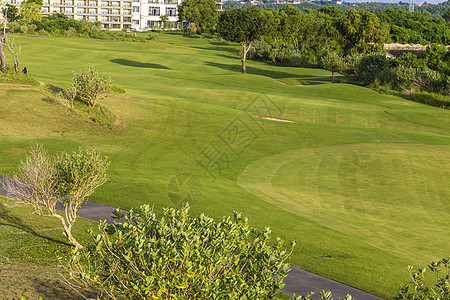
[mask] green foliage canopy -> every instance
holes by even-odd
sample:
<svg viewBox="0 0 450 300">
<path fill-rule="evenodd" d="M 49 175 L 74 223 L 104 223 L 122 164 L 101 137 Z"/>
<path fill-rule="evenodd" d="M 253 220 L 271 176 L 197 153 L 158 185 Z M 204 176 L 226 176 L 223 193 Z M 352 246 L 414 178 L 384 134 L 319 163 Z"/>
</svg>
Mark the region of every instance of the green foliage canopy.
<svg viewBox="0 0 450 300">
<path fill-rule="evenodd" d="M 202 214 L 197 217 L 188 217 L 188 204 L 179 209 L 164 209 L 162 216 L 157 216 L 150 205 L 144 205 L 131 210 L 126 216 L 115 210 L 115 214 L 121 221 L 113 224 L 100 223 L 100 234 L 93 236 L 93 244 L 84 251 L 76 251 L 71 266 L 73 275 L 82 282 L 89 284 L 97 284 L 111 297 L 122 295 L 134 299 L 270 299 L 283 287 L 282 280 L 289 273 L 289 265 L 285 262 L 290 254 L 284 250 L 282 239 L 270 240 L 270 228 L 260 231 L 250 226 L 248 219 L 237 213 L 218 222 Z"/>
<path fill-rule="evenodd" d="M 184 0 L 179 7 L 178 13 L 180 22 L 187 21 L 191 23 L 196 23 L 197 33 L 213 33 L 216 29 L 218 18 L 218 12 L 216 6 L 215 0 Z"/>
</svg>

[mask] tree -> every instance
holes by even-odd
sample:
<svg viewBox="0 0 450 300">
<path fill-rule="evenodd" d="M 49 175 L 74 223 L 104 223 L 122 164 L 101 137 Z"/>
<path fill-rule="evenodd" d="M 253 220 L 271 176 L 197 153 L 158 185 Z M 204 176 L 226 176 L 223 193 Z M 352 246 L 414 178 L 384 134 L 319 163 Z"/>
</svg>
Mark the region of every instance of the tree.
<svg viewBox="0 0 450 300">
<path fill-rule="evenodd" d="M 14 38 L 12 39 L 7 39 L 5 45 L 6 45 L 8 50 L 12 56 L 13 58 L 14 65 L 14 69 L 16 73 L 19 73 L 20 69 L 19 68 L 20 58 L 21 48 L 21 44 L 15 42 Z"/>
<path fill-rule="evenodd" d="M 264 24 L 269 21 L 264 18 L 260 10 L 256 9 L 237 9 L 235 10 L 225 11 L 220 15 L 218 29 L 219 34 L 226 40 L 238 43 L 242 46 L 243 52 L 241 60 L 242 62 L 242 73 L 246 74 L 246 56 L 251 47 L 253 42 L 261 38 L 263 35 L 268 33 Z"/>
<path fill-rule="evenodd" d="M 196 33 L 213 33 L 217 27 L 218 15 L 216 4 L 214 0 L 184 0 L 179 7 L 178 14 L 179 18 L 179 22 L 187 21 L 190 23 L 196 23 Z"/>
<path fill-rule="evenodd" d="M 377 16 L 369 11 L 350 9 L 338 20 L 338 28 L 344 39 L 344 48 L 345 54 L 356 53 L 361 53 L 365 54 L 375 50 L 383 50 L 383 44 L 388 40 L 388 28 L 383 27 Z"/>
<path fill-rule="evenodd" d="M 72 109 L 74 108 L 73 103 L 77 93 L 76 88 L 72 85 L 67 88 L 59 92 L 57 95 L 62 101 L 63 105 L 64 105 Z"/>
<path fill-rule="evenodd" d="M 161 15 L 160 17 L 159 24 L 160 22 L 160 27 L 162 28 L 166 28 L 166 25 L 169 21 L 169 17 L 166 15 Z"/>
<path fill-rule="evenodd" d="M 164 209 L 163 214 L 158 216 L 149 204 L 132 209 L 126 216 L 118 211 L 113 212 L 120 221 L 113 224 L 100 223 L 100 234 L 93 236 L 93 244 L 84 251 L 75 250 L 71 266 L 71 272 L 76 279 L 86 284 L 96 284 L 113 299 L 121 295 L 131 299 L 271 299 L 284 285 L 281 280 L 288 275 L 289 265 L 286 261 L 292 252 L 294 243 L 290 252 L 285 251 L 282 239 L 271 240 L 269 227 L 261 231 L 251 227 L 247 219 L 236 213 L 231 217 L 225 217 L 218 223 L 203 214 L 197 217 L 188 217 L 188 204 L 179 209 Z"/>
<path fill-rule="evenodd" d="M 79 249 L 84 248 L 73 236 L 71 232 L 74 224 L 77 218 L 77 213 L 85 199 L 93 193 L 97 187 L 101 186 L 106 180 L 106 170 L 109 165 L 108 161 L 94 150 L 86 151 L 80 150 L 71 154 L 66 153 L 62 153 L 52 156 L 40 145 L 33 146 L 27 158 L 19 164 L 19 171 L 13 176 L 13 180 L 7 180 L 2 183 L 9 196 L 10 196 L 34 208 L 35 213 L 41 216 L 54 217 L 60 220 L 64 229 L 64 235 L 68 238 L 71 243 Z M 62 201 L 65 208 L 65 217 L 58 214 L 55 207 L 58 201 Z"/>
<path fill-rule="evenodd" d="M 20 17 L 19 13 L 19 9 L 17 6 L 9 4 L 6 4 L 4 8 L 3 7 L 2 12 L 8 22 L 12 22 L 19 21 Z"/>
<path fill-rule="evenodd" d="M 344 60 L 342 56 L 340 56 L 337 52 L 331 51 L 333 52 L 328 52 L 322 59 L 322 63 L 325 69 L 331 71 L 332 73 L 332 78 L 334 84 L 335 80 L 334 73 L 339 71 L 340 70 L 344 67 Z"/>
<path fill-rule="evenodd" d="M 20 19 L 26 23 L 31 23 L 35 21 L 39 21 L 42 19 L 42 15 L 41 11 L 42 3 L 31 1 L 25 1 L 23 2 L 22 2 L 19 9 Z"/>
<path fill-rule="evenodd" d="M 112 85 L 112 80 L 109 76 L 107 77 L 100 74 L 98 72 L 93 66 L 89 65 L 89 66 L 85 68 L 74 74 L 73 81 L 73 86 L 77 89 L 77 94 L 83 102 L 90 106 L 95 107 L 98 102 L 110 92 Z"/>
<path fill-rule="evenodd" d="M 2 73 L 6 73 L 7 71 L 7 64 L 5 52 L 4 47 L 6 43 L 6 36 L 5 31 L 2 33 L 0 33 L 0 69 Z"/>
</svg>

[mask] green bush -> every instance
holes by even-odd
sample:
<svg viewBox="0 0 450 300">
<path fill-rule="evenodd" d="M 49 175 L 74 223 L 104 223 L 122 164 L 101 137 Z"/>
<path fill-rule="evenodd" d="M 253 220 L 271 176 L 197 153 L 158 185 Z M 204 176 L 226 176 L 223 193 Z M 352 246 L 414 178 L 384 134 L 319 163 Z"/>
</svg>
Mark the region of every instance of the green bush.
<svg viewBox="0 0 450 300">
<path fill-rule="evenodd" d="M 396 88 L 401 91 L 407 90 L 411 88 L 413 84 L 417 77 L 418 70 L 416 68 L 399 65 L 393 71 L 395 74 L 395 80 Z"/>
<path fill-rule="evenodd" d="M 437 71 L 427 68 L 425 68 L 416 78 L 414 84 L 419 90 L 429 92 L 439 93 L 444 94 L 448 94 L 449 84 L 449 77 Z"/>
<path fill-rule="evenodd" d="M 113 212 L 120 221 L 114 224 L 101 223 L 99 227 L 100 234 L 93 236 L 93 244 L 84 251 L 75 251 L 70 267 L 74 278 L 86 284 L 99 286 L 108 294 L 113 297 L 121 295 L 134 299 L 270 299 L 283 287 L 282 280 L 289 273 L 289 264 L 284 261 L 291 255 L 284 250 L 282 239 L 270 240 L 270 228 L 260 231 L 251 227 L 247 219 L 236 213 L 217 222 L 203 214 L 197 217 L 188 217 L 189 206 L 186 205 L 180 209 L 164 209 L 162 216 L 157 216 L 151 205 L 145 205 L 132 209 L 126 216 L 118 211 Z"/>
<path fill-rule="evenodd" d="M 350 54 L 344 57 L 344 65 L 342 69 L 343 74 L 357 76 L 357 67 L 364 55 L 359 53 L 354 53 L 356 54 Z"/>
<path fill-rule="evenodd" d="M 116 86 L 112 86 L 111 89 L 111 91 L 118 93 L 126 93 L 126 90 L 122 88 Z"/>
<path fill-rule="evenodd" d="M 448 109 L 450 109 L 450 100 L 448 96 L 445 96 L 440 94 L 427 92 L 423 91 L 418 91 L 420 92 L 415 92 L 405 96 L 408 100 L 410 100 L 432 106 Z"/>
<path fill-rule="evenodd" d="M 400 289 L 398 294 L 394 299 L 423 300 L 450 300 L 450 257 L 447 258 L 444 258 L 437 262 L 433 262 L 428 265 L 432 273 L 427 278 L 426 273 L 426 268 L 420 269 L 416 272 L 413 271 L 413 267 L 409 265 L 408 269 L 411 281 Z"/>
<path fill-rule="evenodd" d="M 94 107 L 98 104 L 99 100 L 106 96 L 106 94 L 110 92 L 112 84 L 112 79 L 108 76 L 104 76 L 98 73 L 98 72 L 93 66 L 89 65 L 89 66 L 85 68 L 74 74 L 72 81 L 72 83 L 75 88 L 77 92 L 77 96 L 84 102 L 88 105 Z"/>
<path fill-rule="evenodd" d="M 387 58 L 382 54 L 370 54 L 361 58 L 357 68 L 357 72 L 360 80 L 365 84 L 370 84 L 376 81 L 381 81 L 381 76 L 384 70 L 390 67 Z"/>
</svg>

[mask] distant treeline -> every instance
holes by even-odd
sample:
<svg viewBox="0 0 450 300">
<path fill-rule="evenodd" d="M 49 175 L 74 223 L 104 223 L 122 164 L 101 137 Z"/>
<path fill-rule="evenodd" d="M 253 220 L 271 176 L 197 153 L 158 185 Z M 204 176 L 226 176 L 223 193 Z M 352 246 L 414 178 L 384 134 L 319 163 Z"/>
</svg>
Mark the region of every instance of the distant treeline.
<svg viewBox="0 0 450 300">
<path fill-rule="evenodd" d="M 363 3 L 352 5 L 346 5 L 332 6 L 327 2 L 307 2 L 292 6 L 307 14 L 322 17 L 317 12 L 325 12 L 332 18 L 338 18 L 342 16 L 342 12 L 347 12 L 353 10 L 361 10 L 375 12 L 380 26 L 390 33 L 386 42 L 417 44 L 425 45 L 435 43 L 446 45 L 450 45 L 450 1 L 435 5 L 431 5 L 420 7 L 413 13 L 408 12 L 406 4 L 370 3 Z M 283 11 L 285 6 L 268 2 L 257 7 L 263 9 L 273 9 L 277 11 Z M 248 2 L 240 6 L 239 2 L 228 1 L 225 6 L 230 9 L 252 6 Z"/>
<path fill-rule="evenodd" d="M 344 12 L 350 9 L 362 9 L 378 13 L 382 12 L 390 8 L 397 10 L 401 9 L 408 10 L 409 6 L 408 2 L 400 3 L 378 3 L 374 2 L 345 4 L 339 5 L 332 5 L 330 1 L 312 1 L 310 2 L 303 2 L 299 4 L 292 5 L 304 11 L 310 9 L 314 10 L 319 9 L 324 6 L 335 6 Z M 421 12 L 429 12 L 433 18 L 443 17 L 450 9 L 450 0 L 435 5 L 433 4 L 422 6 L 416 6 L 414 11 Z M 226 9 L 246 8 L 254 6 L 250 2 L 243 3 L 236 1 L 225 1 L 224 5 Z M 263 8 L 270 8 L 278 10 L 282 8 L 284 4 L 277 4 L 272 1 L 262 1 L 264 2 L 256 7 Z"/>
</svg>

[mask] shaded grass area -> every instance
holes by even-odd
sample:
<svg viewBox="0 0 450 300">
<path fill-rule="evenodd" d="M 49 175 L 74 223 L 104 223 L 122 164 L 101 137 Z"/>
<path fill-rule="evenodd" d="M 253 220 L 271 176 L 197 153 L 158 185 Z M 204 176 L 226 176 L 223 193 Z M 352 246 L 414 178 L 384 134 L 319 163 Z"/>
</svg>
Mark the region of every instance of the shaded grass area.
<svg viewBox="0 0 450 300">
<path fill-rule="evenodd" d="M 273 234 L 287 240 L 298 240 L 291 264 L 389 298 L 394 295 L 397 287 L 407 281 L 406 265 L 423 266 L 450 250 L 448 240 L 436 238 L 449 229 L 447 212 L 437 206 L 446 204 L 448 173 L 448 163 L 450 123 L 449 112 L 376 92 L 367 88 L 345 84 L 331 84 L 330 71 L 274 66 L 259 62 L 249 61 L 247 76 L 240 75 L 239 47 L 203 39 L 190 39 L 175 35 L 159 34 L 159 43 L 145 44 L 64 38 L 21 37 L 23 62 L 37 79 L 61 87 L 68 85 L 74 72 L 90 63 L 114 79 L 114 84 L 126 89 L 126 94 L 113 94 L 102 103 L 127 125 L 113 130 L 92 126 L 85 117 L 74 114 L 57 103 L 43 100 L 49 97 L 44 90 L 22 91 L 0 86 L 0 173 L 5 175 L 13 170 L 31 143 L 42 142 L 51 152 L 76 150 L 79 146 L 94 148 L 110 157 L 109 181 L 93 195 L 92 200 L 127 209 L 145 203 L 152 203 L 157 211 L 175 204 L 169 196 L 168 185 L 174 177 L 184 173 L 195 176 L 201 184 L 201 195 L 191 198 L 192 214 L 203 212 L 216 218 L 238 211 L 249 217 L 253 226 L 260 228 L 271 226 Z M 226 154 L 226 158 L 204 167 L 205 154 Z M 296 124 L 251 118 L 249 114 L 293 120 Z M 421 218 L 416 224 L 411 218 Z M 423 185 L 418 181 L 425 176 Z"/>
<path fill-rule="evenodd" d="M 24 296 L 28 299 L 37 299 L 38 296 L 42 296 L 46 299 L 85 299 L 69 287 L 64 281 L 70 276 L 63 266 L 65 261 L 70 254 L 72 247 L 67 243 L 66 239 L 62 234 L 63 230 L 59 220 L 32 215 L 32 209 L 12 199 L 0 196 L 0 293 L 2 299 L 17 299 Z M 74 227 L 74 234 L 81 243 L 87 244 L 90 239 L 87 232 L 87 228 L 95 228 L 95 222 L 79 219 Z M 82 293 L 87 296 L 92 296 L 92 292 L 81 289 Z"/>
</svg>

